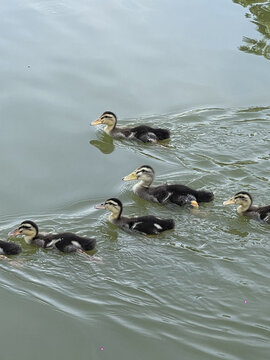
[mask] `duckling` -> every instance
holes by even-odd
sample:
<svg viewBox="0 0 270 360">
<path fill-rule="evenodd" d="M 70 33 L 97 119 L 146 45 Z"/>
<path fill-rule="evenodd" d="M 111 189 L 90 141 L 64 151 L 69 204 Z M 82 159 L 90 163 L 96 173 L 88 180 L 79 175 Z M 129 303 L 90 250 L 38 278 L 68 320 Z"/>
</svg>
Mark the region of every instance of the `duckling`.
<svg viewBox="0 0 270 360">
<path fill-rule="evenodd" d="M 105 209 L 110 211 L 111 213 L 108 218 L 111 223 L 124 229 L 125 230 L 135 231 L 140 232 L 147 235 L 157 235 L 166 230 L 174 229 L 174 220 L 170 219 L 161 219 L 151 215 L 147 216 L 135 217 L 130 217 L 122 216 L 123 205 L 119 199 L 114 198 L 110 198 L 103 203 L 94 207 L 97 209 Z"/>
<path fill-rule="evenodd" d="M 263 221 L 267 223 L 270 223 L 270 205 L 266 206 L 260 207 L 253 205 L 253 200 L 251 196 L 248 192 L 242 191 L 237 193 L 229 200 L 223 202 L 223 205 L 229 205 L 234 204 L 239 205 L 237 209 L 237 213 L 240 214 L 254 218 L 254 219 Z"/>
<path fill-rule="evenodd" d="M 143 165 L 138 168 L 130 174 L 122 179 L 125 181 L 138 180 L 140 181 L 133 186 L 133 192 L 142 198 L 149 201 L 156 203 L 164 204 L 173 203 L 182 206 L 187 204 L 192 206 L 198 208 L 198 203 L 203 202 L 209 202 L 213 200 L 214 196 L 212 192 L 201 190 L 195 190 L 181 184 L 171 184 L 173 185 L 163 184 L 158 186 L 152 187 L 151 186 L 155 176 L 155 173 L 152 167 L 147 165 Z"/>
<path fill-rule="evenodd" d="M 21 246 L 20 245 L 13 242 L 11 242 L 0 240 L 0 254 L 3 255 L 14 255 L 19 254 L 22 250 Z"/>
<path fill-rule="evenodd" d="M 116 127 L 117 121 L 117 117 L 114 113 L 110 111 L 106 111 L 96 120 L 91 123 L 91 125 L 105 124 L 107 126 L 103 129 L 107 134 L 115 138 L 137 140 L 139 140 L 145 143 L 149 142 L 156 143 L 160 140 L 164 140 L 170 138 L 170 134 L 169 130 L 165 129 L 158 128 L 154 128 L 144 125 L 139 126 L 131 128 L 122 128 Z"/>
<path fill-rule="evenodd" d="M 25 242 L 30 245 L 35 245 L 47 249 L 57 248 L 59 250 L 63 252 L 70 252 L 81 251 L 83 250 L 88 251 L 94 249 L 97 241 L 93 238 L 82 237 L 70 232 L 45 234 L 39 233 L 39 229 L 36 223 L 29 220 L 25 220 L 20 224 L 18 228 L 13 231 L 9 233 L 9 236 L 23 235 Z"/>
</svg>

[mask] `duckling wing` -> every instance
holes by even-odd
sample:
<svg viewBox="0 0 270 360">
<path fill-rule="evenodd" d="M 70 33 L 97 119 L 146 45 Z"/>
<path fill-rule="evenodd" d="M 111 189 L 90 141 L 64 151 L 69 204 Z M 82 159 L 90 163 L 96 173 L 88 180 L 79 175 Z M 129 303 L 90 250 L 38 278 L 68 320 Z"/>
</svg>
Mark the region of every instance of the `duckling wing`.
<svg viewBox="0 0 270 360">
<path fill-rule="evenodd" d="M 54 239 L 57 234 L 51 233 L 39 233 L 37 237 L 36 237 L 32 240 L 32 244 L 33 244 L 40 247 L 49 249 L 54 247 Z"/>
<path fill-rule="evenodd" d="M 258 208 L 257 211 L 259 214 L 260 219 L 267 223 L 270 223 L 270 205 L 268 206 L 266 206 Z"/>
<path fill-rule="evenodd" d="M 122 139 L 131 137 L 132 133 L 132 129 L 128 128 L 117 127 L 116 129 L 115 127 L 115 129 L 111 131 L 110 135 L 114 137 L 115 138 L 122 138 Z"/>
<path fill-rule="evenodd" d="M 57 242 L 54 246 L 59 250 L 63 252 L 73 252 L 78 250 L 79 249 L 87 251 L 89 251 L 94 249 L 96 245 L 96 239 L 94 238 L 81 237 L 73 233 L 62 233 L 61 236 L 61 241 Z"/>
<path fill-rule="evenodd" d="M 93 238 L 88 238 L 79 236 L 73 233 L 61 233 L 57 234 L 51 234 L 50 239 L 51 240 L 46 242 L 46 248 L 50 248 L 54 247 L 63 252 L 73 252 L 79 249 L 86 250 L 86 251 L 94 249 L 96 244 L 96 240 Z"/>
<path fill-rule="evenodd" d="M 132 133 L 134 133 L 134 137 L 144 142 L 151 142 L 154 140 L 164 140 L 169 138 L 170 137 L 170 133 L 167 129 L 155 128 L 150 127 L 145 125 L 140 125 L 142 126 L 138 126 L 131 129 Z"/>
<path fill-rule="evenodd" d="M 154 187 L 150 187 L 148 192 L 151 198 L 151 201 L 153 201 L 163 204 L 161 203 L 166 203 L 170 201 L 169 199 L 170 197 L 173 193 L 168 189 L 168 185 L 159 185 L 161 186 Z"/>
<path fill-rule="evenodd" d="M 149 190 L 149 194 L 153 196 L 157 201 L 157 202 L 162 203 L 162 204 L 171 202 L 181 206 L 185 204 L 185 199 L 184 197 L 188 195 L 192 195 L 196 198 L 197 191 L 183 185 L 169 185 L 166 184 L 150 188 Z"/>
<path fill-rule="evenodd" d="M 134 218 L 130 218 L 127 223 L 129 230 L 137 231 L 150 235 L 155 235 L 160 233 L 166 230 L 172 229 L 174 226 L 174 221 L 171 219 L 160 219 L 154 216 L 149 215 L 149 216 L 138 217 Z"/>
<path fill-rule="evenodd" d="M 159 203 L 166 203 L 170 202 L 182 206 L 187 202 L 185 200 L 187 196 L 191 195 L 195 198 L 197 202 L 208 202 L 213 200 L 214 196 L 212 192 L 201 190 L 195 190 L 187 186 L 181 184 L 177 184 L 169 185 L 165 184 L 160 186 L 149 188 L 149 194 L 155 197 Z"/>
</svg>

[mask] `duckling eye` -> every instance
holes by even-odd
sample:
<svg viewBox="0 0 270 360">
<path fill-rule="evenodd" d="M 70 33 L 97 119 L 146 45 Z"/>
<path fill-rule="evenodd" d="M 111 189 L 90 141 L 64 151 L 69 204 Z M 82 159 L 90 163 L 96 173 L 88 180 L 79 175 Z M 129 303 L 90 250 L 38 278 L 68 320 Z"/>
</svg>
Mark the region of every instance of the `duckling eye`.
<svg viewBox="0 0 270 360">
<path fill-rule="evenodd" d="M 116 205 L 115 204 L 111 202 L 107 202 L 106 205 L 110 205 L 115 207 Z"/>
<path fill-rule="evenodd" d="M 19 232 L 21 233 L 25 230 L 30 230 L 30 228 L 26 226 L 23 226 L 19 228 Z"/>
<path fill-rule="evenodd" d="M 235 198 L 237 199 L 246 200 L 245 196 L 240 195 Z"/>
<path fill-rule="evenodd" d="M 28 226 L 25 225 L 21 227 L 20 230 L 21 231 L 26 230 L 30 230 L 31 228 L 32 227 Z"/>
<path fill-rule="evenodd" d="M 147 172 L 143 169 L 139 170 L 136 174 L 138 176 L 143 175 L 141 174 Z"/>
</svg>

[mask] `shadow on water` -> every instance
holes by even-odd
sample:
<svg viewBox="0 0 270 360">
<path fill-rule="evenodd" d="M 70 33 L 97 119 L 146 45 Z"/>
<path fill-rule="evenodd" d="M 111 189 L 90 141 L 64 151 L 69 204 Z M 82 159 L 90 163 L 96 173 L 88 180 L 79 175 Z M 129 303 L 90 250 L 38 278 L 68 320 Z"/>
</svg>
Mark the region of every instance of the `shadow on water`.
<svg viewBox="0 0 270 360">
<path fill-rule="evenodd" d="M 246 17 L 251 19 L 251 22 L 255 24 L 257 27 L 258 32 L 263 36 L 259 39 L 255 39 L 248 37 L 243 37 L 244 44 L 239 47 L 240 50 L 250 54 L 253 54 L 263 56 L 270 61 L 270 2 L 263 0 L 233 0 L 233 2 L 243 6 L 243 7 L 248 8 L 249 12 L 246 13 Z"/>
</svg>

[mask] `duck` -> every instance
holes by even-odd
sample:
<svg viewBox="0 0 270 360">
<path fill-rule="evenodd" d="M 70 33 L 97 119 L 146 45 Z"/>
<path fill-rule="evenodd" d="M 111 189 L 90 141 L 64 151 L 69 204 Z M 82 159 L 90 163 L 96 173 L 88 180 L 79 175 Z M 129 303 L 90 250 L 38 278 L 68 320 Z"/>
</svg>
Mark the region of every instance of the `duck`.
<svg viewBox="0 0 270 360">
<path fill-rule="evenodd" d="M 158 128 L 153 128 L 149 126 L 143 125 L 138 126 L 129 128 L 130 127 L 117 127 L 117 116 L 113 112 L 109 111 L 105 111 L 99 118 L 91 123 L 92 127 L 93 126 L 101 124 L 105 124 L 106 126 L 104 129 L 105 133 L 106 133 L 114 138 L 123 139 L 138 140 L 145 143 L 157 143 L 161 140 L 165 140 L 170 138 L 170 131 L 166 129 Z"/>
<path fill-rule="evenodd" d="M 133 192 L 142 198 L 148 201 L 161 204 L 167 204 L 172 203 L 181 206 L 186 205 L 190 205 L 195 208 L 198 208 L 200 202 L 209 202 L 213 200 L 214 194 L 211 192 L 203 190 L 196 190 L 184 185 L 180 184 L 164 184 L 157 186 L 151 186 L 155 176 L 155 171 L 151 166 L 147 165 L 143 165 L 138 168 L 128 175 L 123 178 L 124 181 L 138 180 L 140 181 L 133 186 Z"/>
<path fill-rule="evenodd" d="M 13 242 L 6 241 L 0 240 L 0 254 L 3 255 L 15 255 L 19 254 L 22 250 L 21 246 L 20 245 Z"/>
<path fill-rule="evenodd" d="M 145 234 L 146 235 L 158 235 L 164 231 L 174 229 L 175 224 L 173 219 L 163 219 L 156 217 L 152 215 L 136 217 L 132 217 L 122 216 L 123 207 L 122 203 L 119 199 L 115 198 L 110 198 L 103 203 L 94 207 L 97 209 L 102 209 L 107 210 L 111 212 L 108 219 L 110 223 L 120 227 L 125 230 L 133 231 Z"/>
<path fill-rule="evenodd" d="M 237 193 L 231 198 L 230 199 L 223 202 L 223 205 L 230 205 L 234 204 L 239 205 L 237 209 L 237 213 L 246 216 L 250 217 L 254 219 L 262 221 L 266 223 L 270 223 L 270 205 L 261 207 L 253 205 L 253 199 L 251 195 L 247 192 L 246 191 L 242 191 Z"/>
<path fill-rule="evenodd" d="M 75 252 L 87 251 L 95 249 L 96 244 L 96 239 L 92 238 L 82 237 L 70 232 L 56 233 L 52 233 L 44 234 L 39 232 L 38 225 L 34 222 L 30 220 L 24 220 L 16 229 L 9 233 L 9 236 L 13 236 L 22 235 L 25 241 L 29 245 L 35 245 L 42 248 L 46 249 L 50 249 L 55 248 L 62 252 L 68 252 L 66 253 Z"/>
</svg>

